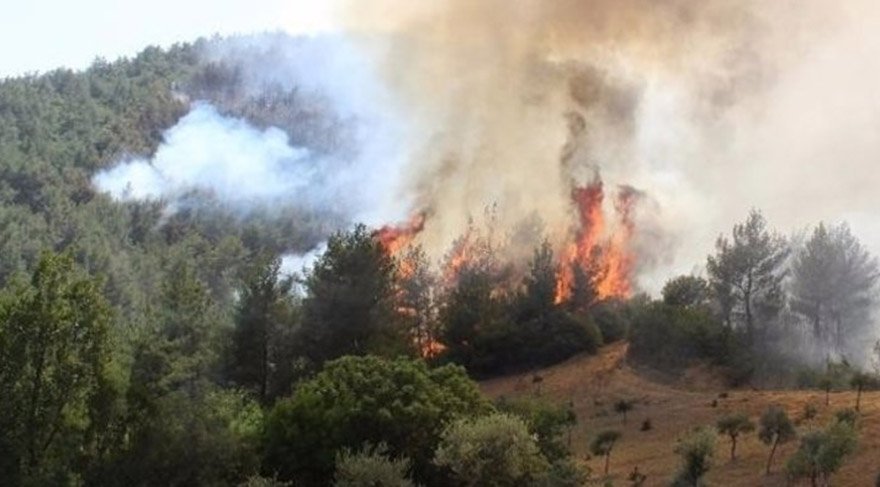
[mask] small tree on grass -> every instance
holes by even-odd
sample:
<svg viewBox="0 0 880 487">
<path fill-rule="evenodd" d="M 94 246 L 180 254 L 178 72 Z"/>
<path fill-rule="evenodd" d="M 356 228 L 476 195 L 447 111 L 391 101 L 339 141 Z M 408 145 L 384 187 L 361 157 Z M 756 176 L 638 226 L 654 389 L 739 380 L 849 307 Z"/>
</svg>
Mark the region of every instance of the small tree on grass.
<svg viewBox="0 0 880 487">
<path fill-rule="evenodd" d="M 822 375 L 818 381 L 818 385 L 825 393 L 825 404 L 827 407 L 830 403 L 830 392 L 833 386 L 834 382 L 831 376 L 827 372 Z"/>
<path fill-rule="evenodd" d="M 761 417 L 758 435 L 762 442 L 771 447 L 771 449 L 766 468 L 766 474 L 770 474 L 773 459 L 776 451 L 779 445 L 791 441 L 796 437 L 796 431 L 790 419 L 784 410 L 776 406 L 771 406 Z"/>
<path fill-rule="evenodd" d="M 737 441 L 740 434 L 749 433 L 755 430 L 755 424 L 750 420 L 746 414 L 739 413 L 722 417 L 717 423 L 717 428 L 719 433 L 729 436 L 731 443 L 731 449 L 730 451 L 731 461 L 735 460 Z"/>
<path fill-rule="evenodd" d="M 680 440 L 674 451 L 682 457 L 682 467 L 672 484 L 676 487 L 697 487 L 703 485 L 702 479 L 710 469 L 715 445 L 715 435 L 710 429 L 702 427 L 694 430 L 684 438 Z"/>
<path fill-rule="evenodd" d="M 612 430 L 606 430 L 599 433 L 592 441 L 590 445 L 590 452 L 594 455 L 605 457 L 604 474 L 607 476 L 609 472 L 610 459 L 614 446 L 621 436 L 620 432 Z"/>
<path fill-rule="evenodd" d="M 615 412 L 622 415 L 624 425 L 627 421 L 627 414 L 634 409 L 635 402 L 631 400 L 621 399 L 615 402 L 614 407 Z"/>
<path fill-rule="evenodd" d="M 856 389 L 857 393 L 855 407 L 856 412 L 860 412 L 860 402 L 863 390 L 870 387 L 874 387 L 877 381 L 875 377 L 871 374 L 863 372 L 856 372 L 852 377 L 850 383 L 853 388 Z"/>
<path fill-rule="evenodd" d="M 812 486 L 829 485 L 830 476 L 839 470 L 846 456 L 854 452 L 857 442 L 855 429 L 848 423 L 837 421 L 825 430 L 811 433 L 804 437 L 798 450 L 787 463 L 786 467 L 790 476 L 795 479 L 809 478 Z"/>
</svg>

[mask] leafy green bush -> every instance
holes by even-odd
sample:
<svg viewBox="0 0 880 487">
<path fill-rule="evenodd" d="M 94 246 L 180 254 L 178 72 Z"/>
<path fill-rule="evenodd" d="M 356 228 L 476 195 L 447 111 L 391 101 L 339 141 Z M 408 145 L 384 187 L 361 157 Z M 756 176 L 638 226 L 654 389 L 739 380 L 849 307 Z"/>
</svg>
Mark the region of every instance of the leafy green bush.
<svg viewBox="0 0 880 487">
<path fill-rule="evenodd" d="M 531 485 L 546 475 L 550 465 L 541 453 L 535 440 L 524 421 L 516 417 L 505 414 L 494 414 L 489 416 L 473 419 L 468 418 L 456 421 L 445 431 L 435 456 L 435 463 L 449 472 L 451 485 L 499 487 L 515 485 Z"/>
<path fill-rule="evenodd" d="M 674 486 L 696 486 L 703 485 L 702 479 L 711 468 L 715 445 L 715 433 L 707 428 L 697 428 L 679 441 L 674 451 L 682 457 L 682 466 L 673 483 Z"/>
<path fill-rule="evenodd" d="M 509 400 L 503 397 L 495 404 L 499 411 L 518 416 L 525 421 L 530 431 L 536 438 L 542 453 L 548 460 L 553 461 L 569 457 L 569 451 L 564 437 L 566 432 L 570 432 L 577 422 L 577 418 L 570 404 L 556 404 L 543 400 L 532 398 Z"/>
<path fill-rule="evenodd" d="M 413 487 L 413 483 L 408 477 L 412 462 L 405 458 L 392 459 L 388 456 L 387 449 L 383 444 L 377 447 L 366 446 L 363 450 L 356 452 L 345 450 L 338 454 L 336 460 L 336 470 L 334 482 L 334 487 Z"/>
<path fill-rule="evenodd" d="M 493 410 L 461 367 L 449 365 L 430 370 L 423 361 L 405 359 L 387 360 L 371 356 L 361 357 L 344 357 L 327 363 L 324 369 L 314 378 L 299 385 L 292 397 L 278 402 L 267 418 L 264 440 L 264 471 L 276 474 L 283 480 L 294 479 L 307 485 L 325 485 L 332 478 L 337 452 L 345 448 L 357 448 L 366 443 L 387 444 L 390 456 L 412 458 L 415 478 L 419 480 L 431 474 L 430 461 L 441 433 L 450 422 L 459 418 L 477 416 Z"/>
</svg>

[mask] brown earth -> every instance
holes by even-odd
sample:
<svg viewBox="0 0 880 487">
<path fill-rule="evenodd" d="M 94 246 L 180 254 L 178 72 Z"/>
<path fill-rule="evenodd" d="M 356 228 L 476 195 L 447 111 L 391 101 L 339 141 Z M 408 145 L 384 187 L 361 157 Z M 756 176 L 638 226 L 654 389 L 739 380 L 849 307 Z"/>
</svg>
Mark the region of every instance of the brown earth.
<svg viewBox="0 0 880 487">
<path fill-rule="evenodd" d="M 481 383 L 482 390 L 492 398 L 537 395 L 554 402 L 573 403 L 579 422 L 571 433 L 571 446 L 576 458 L 587 465 L 600 477 L 603 469 L 602 459 L 589 457 L 587 453 L 590 438 L 603 429 L 615 429 L 624 434 L 612 454 L 610 476 L 617 486 L 630 485 L 626 478 L 636 466 L 647 478 L 646 486 L 667 486 L 679 467 L 679 459 L 673 450 L 677 439 L 694 427 L 704 425 L 713 426 L 719 417 L 727 413 L 745 412 L 756 424 L 765 409 L 771 405 L 783 406 L 802 432 L 825 425 L 833 416 L 835 411 L 855 405 L 856 392 L 831 392 L 829 406 L 825 406 L 825 393 L 820 391 L 766 390 L 725 390 L 709 369 L 694 369 L 677 381 L 662 380 L 659 375 L 636 370 L 626 362 L 627 345 L 621 343 L 605 347 L 597 356 L 578 356 L 564 363 L 539 371 L 489 380 Z M 736 461 L 730 461 L 730 444 L 727 437 L 718 437 L 713 465 L 707 479 L 712 486 L 790 486 L 783 472 L 785 461 L 797 448 L 798 440 L 781 446 L 776 454 L 771 476 L 763 474 L 770 449 L 759 441 L 755 432 L 742 436 L 738 443 Z M 880 468 L 880 392 L 866 392 L 862 397 L 858 450 L 832 479 L 832 485 L 873 487 Z M 620 399 L 636 400 L 636 404 L 625 423 L 613 409 L 614 401 Z M 801 421 L 807 403 L 816 404 L 819 416 L 810 422 Z M 649 418 L 653 428 L 641 432 L 642 423 Z"/>
</svg>

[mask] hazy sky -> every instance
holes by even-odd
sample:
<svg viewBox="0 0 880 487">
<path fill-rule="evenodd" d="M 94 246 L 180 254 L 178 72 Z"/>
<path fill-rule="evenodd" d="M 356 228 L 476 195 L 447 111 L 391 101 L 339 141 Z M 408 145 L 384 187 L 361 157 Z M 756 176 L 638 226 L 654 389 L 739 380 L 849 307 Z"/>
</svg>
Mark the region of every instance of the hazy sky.
<svg viewBox="0 0 880 487">
<path fill-rule="evenodd" d="M 5 5 L 0 21 L 0 77 L 13 76 L 29 72 L 44 71 L 59 67 L 85 68 L 98 56 L 111 59 L 135 54 L 148 45 L 167 45 L 217 33 L 242 33 L 267 30 L 309 31 L 320 30 L 329 24 L 331 3 L 324 0 L 214 0 L 210 2 L 198 2 L 183 0 L 155 0 L 148 2 L 129 2 L 118 0 L 13 0 Z"/>
</svg>

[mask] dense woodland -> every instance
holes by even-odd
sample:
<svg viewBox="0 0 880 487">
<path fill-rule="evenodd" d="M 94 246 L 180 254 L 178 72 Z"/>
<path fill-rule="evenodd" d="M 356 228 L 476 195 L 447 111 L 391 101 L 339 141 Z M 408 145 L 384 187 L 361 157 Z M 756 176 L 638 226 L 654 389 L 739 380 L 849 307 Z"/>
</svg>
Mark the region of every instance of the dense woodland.
<svg viewBox="0 0 880 487">
<path fill-rule="evenodd" d="M 598 300 L 591 275 L 579 270 L 572 299 L 556 303 L 556 267 L 551 246 L 538 242 L 525 274 L 515 277 L 489 244 L 451 278 L 437 275 L 420 248 L 392 257 L 366 227 L 294 208 L 242 214 L 205 195 L 192 195 L 193 203 L 168 212 L 168 202 L 119 202 L 94 190 L 92 175 L 129 156 L 149 156 L 194 100 L 208 100 L 225 112 L 260 126 L 280 126 L 294 142 L 320 150 L 345 139 L 345 124 L 294 89 L 244 90 L 238 67 L 208 60 L 200 54 L 217 39 L 163 49 L 149 48 L 133 59 L 96 63 L 84 72 L 61 71 L 0 81 L 0 393 L 0 485 L 343 485 L 577 485 L 602 475 L 579 467 L 562 438 L 577 419 L 568 407 L 529 400 L 490 401 L 480 393 L 474 379 L 540 368 L 619 340 L 629 340 L 631 361 L 673 374 L 699 361 L 715 364 L 733 386 L 769 384 L 828 389 L 876 387 L 871 361 L 878 264 L 844 225 L 820 225 L 799 239 L 783 239 L 756 210 L 717 243 L 702 275 L 671 278 L 658 301 L 641 294 L 630 299 Z M 793 475 L 827 479 L 852 446 L 855 434 L 844 419 L 808 438 L 790 466 Z M 697 431 L 680 444 L 684 466 L 675 485 L 697 485 L 705 471 L 706 431 Z M 304 276 L 285 276 L 279 271 L 281 254 L 311 249 L 328 230 L 334 231 L 326 252 Z M 785 419 L 770 410 L 760 424 L 769 444 L 791 438 Z M 613 431 L 597 435 L 593 451 L 610 459 L 616 439 Z M 717 429 L 733 437 L 749 423 L 733 417 Z"/>
</svg>

